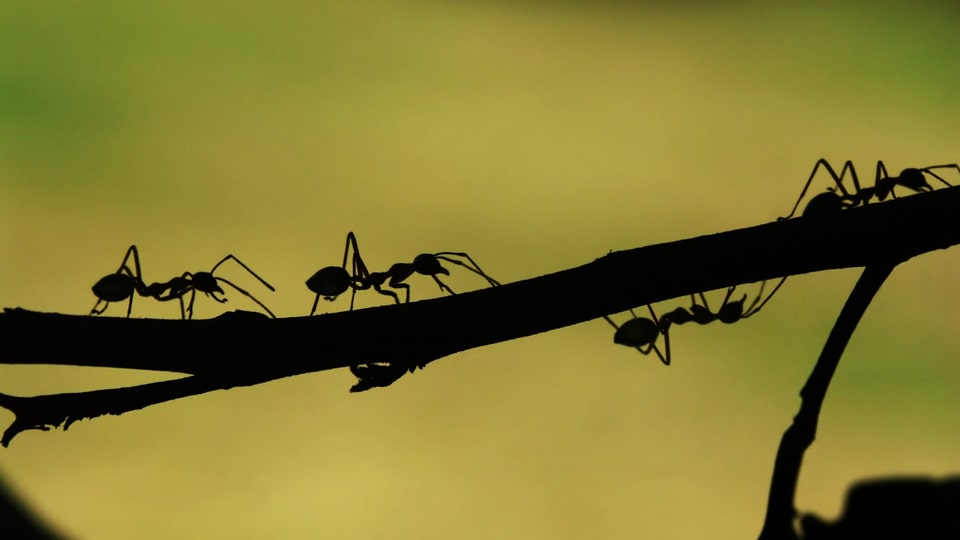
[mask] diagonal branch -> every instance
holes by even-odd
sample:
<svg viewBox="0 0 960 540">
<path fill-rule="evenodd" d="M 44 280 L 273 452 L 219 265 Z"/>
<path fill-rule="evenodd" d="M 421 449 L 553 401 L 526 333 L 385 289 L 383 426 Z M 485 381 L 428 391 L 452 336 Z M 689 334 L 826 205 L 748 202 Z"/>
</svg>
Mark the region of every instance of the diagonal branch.
<svg viewBox="0 0 960 540">
<path fill-rule="evenodd" d="M 17 413 L 15 424 L 21 428 L 55 426 L 77 419 L 124 412 L 187 395 L 323 370 L 386 362 L 395 379 L 407 369 L 468 349 L 545 332 L 650 303 L 732 285 L 837 268 L 865 267 L 891 260 L 903 261 L 919 254 L 960 244 L 960 186 L 843 211 L 834 216 L 795 219 L 608 254 L 583 266 L 493 288 L 436 299 L 320 316 L 274 319 L 243 312 L 229 313 L 214 319 L 189 321 L 78 316 L 7 309 L 0 317 L 0 363 L 78 365 L 168 371 L 198 376 L 129 388 L 31 398 L 0 395 L 0 403 Z M 46 413 L 35 413 L 27 400 L 42 400 Z M 178 345 L 185 341 L 193 344 L 187 350 Z M 33 336 L 54 336 L 58 339 L 37 339 Z"/>
<path fill-rule="evenodd" d="M 272 319 L 256 315 L 232 313 L 214 319 L 189 321 L 80 316 L 10 310 L 0 316 L 0 363 L 73 365 L 155 370 L 190 374 L 231 373 L 244 369 L 290 375 L 389 360 L 423 364 L 462 350 L 527 336 L 599 318 L 604 315 L 692 293 L 785 276 L 839 268 L 864 267 L 880 259 L 906 260 L 915 255 L 960 244 L 960 186 L 847 210 L 826 219 L 801 218 L 624 251 L 613 252 L 583 266 L 484 290 L 416 302 L 319 316 Z M 237 358 L 256 358 L 261 362 L 242 362 L 233 362 Z M 480 325 L 475 322 L 479 313 L 485 314 Z M 54 339 L 38 339 L 34 336 L 58 336 Z"/>
</svg>

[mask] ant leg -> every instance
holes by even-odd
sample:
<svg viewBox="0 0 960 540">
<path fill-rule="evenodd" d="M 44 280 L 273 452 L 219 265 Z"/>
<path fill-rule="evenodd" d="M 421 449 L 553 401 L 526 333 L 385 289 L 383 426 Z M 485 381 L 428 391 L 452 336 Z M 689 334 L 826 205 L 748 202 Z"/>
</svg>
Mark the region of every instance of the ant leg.
<svg viewBox="0 0 960 540">
<path fill-rule="evenodd" d="M 192 319 L 194 299 L 195 299 L 195 290 L 191 290 L 191 297 L 188 308 L 185 312 L 184 306 L 183 294 L 178 297 L 180 303 L 182 319 L 187 320 L 188 318 L 186 314 L 188 310 L 190 314 L 189 319 Z"/>
<path fill-rule="evenodd" d="M 380 294 L 392 297 L 395 303 L 401 303 L 397 294 L 392 291 L 385 290 L 382 288 L 385 281 L 390 278 L 389 286 L 395 288 L 407 288 L 407 301 L 409 301 L 409 285 L 398 283 L 410 275 L 408 274 L 402 276 L 398 279 L 395 275 L 391 277 L 395 266 L 386 272 L 377 272 L 369 274 L 365 279 L 357 279 L 354 285 L 356 290 L 365 290 L 372 287 Z"/>
<path fill-rule="evenodd" d="M 897 198 L 895 193 L 896 179 L 891 181 L 890 176 L 882 160 L 878 160 L 876 169 L 874 185 L 872 189 L 865 189 L 866 196 L 861 198 L 864 203 L 875 194 L 880 201 L 884 200 L 888 192 L 893 199 Z"/>
<path fill-rule="evenodd" d="M 650 348 L 655 352 L 663 364 L 669 366 L 671 360 L 670 356 L 669 333 L 669 326 L 665 324 L 661 324 L 661 320 L 657 318 L 656 314 L 651 305 L 647 305 L 648 309 L 652 319 L 663 336 L 665 344 L 664 347 L 666 353 L 666 357 L 656 345 L 655 339 L 650 345 Z M 650 352 L 649 348 L 646 354 Z"/>
<path fill-rule="evenodd" d="M 212 275 L 218 267 L 223 263 L 231 259 L 244 268 L 249 273 L 257 279 L 267 288 L 271 291 L 275 291 L 275 288 L 272 286 L 236 257 L 230 253 L 220 261 L 208 272 Z"/>
<path fill-rule="evenodd" d="M 441 291 L 446 291 L 450 293 L 451 295 L 455 295 L 456 293 L 445 284 L 435 275 L 431 275 L 431 276 L 438 285 L 440 287 Z"/>
<path fill-rule="evenodd" d="M 310 313 L 310 316 L 313 316 L 317 308 L 320 297 L 320 296 L 319 292 L 317 294 Z M 353 302 L 351 299 L 351 309 L 352 311 Z"/>
<path fill-rule="evenodd" d="M 733 285 L 735 286 L 728 287 L 726 294 L 720 308 L 717 311 L 722 310 L 724 306 L 728 305 L 730 303 L 730 299 L 733 293 L 736 289 L 738 285 Z M 747 294 L 744 294 L 739 303 L 743 303 L 746 299 Z M 763 286 L 761 285 L 761 291 Z"/>
<path fill-rule="evenodd" d="M 356 261 L 359 256 L 359 251 L 357 242 L 356 237 L 351 230 L 347 235 L 342 266 L 345 270 L 348 257 L 349 250 L 351 245 L 353 246 L 354 254 L 354 267 L 356 267 Z"/>
<path fill-rule="evenodd" d="M 136 270 L 133 276 L 134 280 L 135 288 L 139 289 L 144 286 L 139 258 L 138 251 L 135 245 L 131 245 L 128 250 L 121 265 L 121 269 L 126 267 L 129 273 L 129 268 L 125 266 L 127 260 L 132 254 Z"/>
<path fill-rule="evenodd" d="M 618 330 L 619 328 L 608 315 L 604 315 L 602 318 L 606 320 L 615 330 Z M 632 314 L 632 309 L 631 312 Z"/>
<path fill-rule="evenodd" d="M 353 249 L 353 255 L 351 261 L 351 274 L 352 280 L 349 284 L 351 290 L 351 296 L 350 311 L 354 308 L 356 292 L 360 288 L 365 289 L 371 287 L 370 273 L 361 256 L 355 235 L 350 231 L 347 240 L 348 240 L 347 247 L 344 254 L 343 268 L 346 269 L 347 254 L 347 250 L 352 243 Z M 391 294 L 398 304 L 399 300 L 396 296 Z M 360 282 L 359 286 L 353 282 Z M 383 293 L 378 287 L 377 290 Z"/>
<path fill-rule="evenodd" d="M 951 168 L 957 170 L 958 173 L 960 173 L 960 165 L 955 163 L 953 164 L 949 164 L 930 166 L 920 170 L 936 178 L 948 187 L 952 187 L 952 185 L 944 179 L 938 175 L 932 172 L 930 169 L 947 168 Z"/>
<path fill-rule="evenodd" d="M 787 276 L 783 277 L 764 300 L 757 305 L 758 302 L 763 294 L 765 281 L 762 282 L 760 289 L 756 298 L 751 304 L 749 308 L 743 313 L 742 318 L 750 317 L 760 311 L 772 297 L 776 294 L 787 278 Z"/>
<path fill-rule="evenodd" d="M 277 318 L 270 309 L 248 292 L 229 281 L 223 278 L 217 277 L 215 279 L 228 285 L 237 291 L 251 299 L 267 312 L 271 318 Z M 193 297 L 191 297 L 191 319 L 192 317 L 192 311 Z M 226 302 L 225 298 L 221 303 Z M 214 296 L 214 299 L 220 300 Z"/>
<path fill-rule="evenodd" d="M 372 289 L 383 295 L 391 297 L 396 304 L 400 304 L 400 298 L 396 292 L 384 290 L 382 283 L 374 283 Z M 390 283 L 387 285 L 396 289 L 407 289 L 407 298 L 404 302 L 410 302 L 410 286 L 405 283 Z"/>
<path fill-rule="evenodd" d="M 884 179 L 889 178 L 889 174 L 887 170 L 883 161 L 878 159 L 876 170 L 875 182 L 875 186 L 880 180 Z"/>
<path fill-rule="evenodd" d="M 850 160 L 846 161 L 839 175 L 836 172 L 825 158 L 820 158 L 817 162 L 804 186 L 798 199 L 794 206 L 786 217 L 778 218 L 778 221 L 789 219 L 795 214 L 808 189 L 821 165 L 826 169 L 842 194 L 842 199 L 849 199 L 850 195 L 844 186 L 842 181 L 848 169 L 850 172 L 858 192 L 859 190 L 859 184 L 853 164 Z"/>
<path fill-rule="evenodd" d="M 95 305 L 91 310 L 90 315 L 98 315 L 103 313 L 106 309 L 110 302 L 105 300 L 98 299 Z M 104 303 L 104 307 L 99 310 L 96 308 L 102 303 Z"/>
<path fill-rule="evenodd" d="M 433 254 L 437 259 L 444 260 L 451 263 L 456 264 L 469 270 L 481 276 L 492 286 L 497 286 L 501 285 L 498 281 L 487 275 L 471 257 L 467 253 L 461 252 L 440 252 Z M 466 259 L 470 264 L 451 258 L 453 256 L 462 257 Z"/>
<path fill-rule="evenodd" d="M 405 295 L 405 299 L 404 303 L 409 303 L 410 292 L 410 288 L 409 284 L 399 282 L 394 284 L 392 279 L 388 285 L 393 288 L 402 288 L 406 291 Z M 374 285 L 374 289 L 381 294 L 393 297 L 396 303 L 400 303 L 398 295 L 392 291 L 383 290 L 380 285 Z"/>
<path fill-rule="evenodd" d="M 662 332 L 664 337 L 664 343 L 665 357 L 655 345 L 653 345 L 655 351 L 664 365 L 669 366 L 671 362 L 671 355 L 670 348 L 669 333 L 668 328 L 664 328 Z"/>
<path fill-rule="evenodd" d="M 370 280 L 375 290 L 381 294 L 392 296 L 396 303 L 400 303 L 399 298 L 393 291 L 387 291 L 382 289 L 383 282 L 387 282 L 388 286 L 395 289 L 402 288 L 406 290 L 405 297 L 405 303 L 409 303 L 410 295 L 410 285 L 402 282 L 415 273 L 413 264 L 403 263 L 395 263 L 386 272 L 378 272 L 370 275 Z M 389 276 L 389 281 L 386 280 Z"/>
</svg>

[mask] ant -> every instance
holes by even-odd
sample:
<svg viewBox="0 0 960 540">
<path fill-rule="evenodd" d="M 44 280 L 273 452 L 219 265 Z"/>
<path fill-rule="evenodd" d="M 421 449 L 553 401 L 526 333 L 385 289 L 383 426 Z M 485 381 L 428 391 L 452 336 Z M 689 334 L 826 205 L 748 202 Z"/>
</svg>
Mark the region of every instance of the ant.
<svg viewBox="0 0 960 540">
<path fill-rule="evenodd" d="M 350 309 L 353 309 L 356 291 L 374 288 L 378 293 L 392 297 L 395 303 L 401 303 L 397 293 L 383 288 L 384 284 L 394 289 L 406 289 L 405 302 L 409 302 L 410 286 L 403 282 L 415 273 L 432 277 L 443 292 L 456 293 L 438 278 L 438 274 L 449 275 L 449 270 L 442 266 L 440 260 L 461 266 L 483 277 L 492 286 L 500 286 L 499 282 L 487 275 L 467 253 L 459 252 L 448 252 L 426 253 L 417 255 L 411 263 L 396 263 L 384 272 L 370 272 L 361 257 L 356 236 L 350 231 L 347 236 L 343 260 L 341 266 L 324 267 L 312 275 L 306 282 L 307 287 L 317 294 L 310 315 L 314 314 L 321 295 L 325 300 L 332 301 L 348 289 L 352 289 L 351 304 Z M 351 259 L 351 271 L 347 271 L 347 260 Z M 453 257 L 465 258 L 468 263 Z M 352 259 L 350 255 L 351 246 L 353 251 Z"/>
<path fill-rule="evenodd" d="M 194 302 L 197 291 L 201 292 L 220 303 L 226 303 L 228 299 L 218 297 L 217 294 L 225 294 L 224 290 L 219 286 L 218 282 L 225 283 L 235 290 L 251 299 L 267 312 L 271 318 L 276 318 L 273 312 L 265 305 L 248 292 L 226 279 L 213 275 L 217 268 L 226 261 L 233 260 L 258 280 L 271 291 L 275 291 L 274 287 L 269 284 L 235 256 L 230 253 L 215 264 L 209 272 L 202 271 L 193 273 L 187 272 L 166 282 L 152 284 L 138 289 L 139 295 L 151 297 L 159 301 L 179 300 L 182 319 L 192 319 Z M 189 292 L 191 298 L 185 309 L 183 297 Z"/>
<path fill-rule="evenodd" d="M 89 315 L 98 315 L 103 313 L 111 302 L 119 302 L 129 298 L 127 314 L 128 319 L 131 314 L 134 292 L 143 290 L 143 283 L 141 277 L 141 270 L 138 253 L 136 246 L 132 244 L 128 249 L 119 268 L 116 272 L 103 277 L 93 285 L 92 290 L 98 300 Z M 136 271 L 134 273 L 127 264 L 128 258 L 133 257 Z M 101 309 L 97 309 L 101 302 L 105 304 Z"/>
<path fill-rule="evenodd" d="M 766 283 L 762 282 L 757 295 L 748 307 L 744 308 L 747 298 L 747 294 L 734 301 L 730 300 L 737 286 L 729 287 L 722 303 L 716 312 L 711 310 L 703 293 L 690 294 L 691 304 L 689 308 L 679 307 L 657 318 L 652 306 L 647 306 L 652 318 L 640 317 L 631 309 L 632 318 L 619 327 L 607 316 L 603 316 L 616 330 L 614 337 L 614 343 L 634 347 L 644 355 L 654 351 L 665 365 L 670 365 L 669 328 L 675 324 L 680 325 L 693 322 L 703 325 L 716 321 L 731 324 L 754 315 L 761 310 L 785 282 L 786 278 L 782 278 L 766 298 L 761 303 Z M 656 346 L 657 334 L 664 335 L 664 353 Z"/>
<path fill-rule="evenodd" d="M 262 303 L 247 292 L 226 279 L 214 276 L 213 272 L 223 263 L 231 259 L 239 264 L 273 292 L 274 288 L 233 255 L 227 255 L 208 272 L 185 273 L 166 282 L 145 285 L 142 277 L 138 251 L 135 245 L 130 245 L 120 266 L 116 272 L 103 277 L 91 288 L 98 300 L 90 314 L 97 315 L 105 311 L 110 302 L 118 302 L 129 298 L 127 317 L 131 314 L 134 292 L 144 297 L 151 297 L 159 301 L 179 300 L 181 305 L 181 314 L 183 319 L 192 319 L 196 291 L 202 292 L 224 304 L 226 299 L 215 296 L 224 292 L 217 282 L 221 281 L 250 298 L 259 305 L 274 319 L 275 315 Z M 189 306 L 185 308 L 182 298 L 187 292 L 191 293 Z M 127 262 L 132 255 L 135 271 L 131 270 Z M 104 306 L 98 309 L 102 301 Z"/>
<path fill-rule="evenodd" d="M 819 194 L 812 198 L 803 211 L 803 215 L 821 215 L 833 213 L 845 208 L 849 208 L 867 204 L 874 196 L 879 201 L 883 201 L 889 196 L 896 199 L 895 186 L 902 186 L 917 192 L 933 191 L 924 174 L 930 175 L 949 187 L 950 183 L 932 171 L 933 169 L 950 168 L 960 171 L 960 165 L 954 164 L 935 165 L 922 168 L 905 168 L 898 176 L 890 177 L 883 162 L 878 159 L 874 187 L 861 187 L 855 168 L 850 160 L 845 162 L 839 176 L 826 159 L 821 158 L 817 162 L 801 192 L 800 196 L 788 216 L 779 218 L 778 221 L 790 219 L 796 212 L 820 166 L 824 166 L 836 185 L 828 188 L 826 192 Z M 843 179 L 848 171 L 853 181 L 854 190 L 851 194 L 844 186 Z"/>
</svg>

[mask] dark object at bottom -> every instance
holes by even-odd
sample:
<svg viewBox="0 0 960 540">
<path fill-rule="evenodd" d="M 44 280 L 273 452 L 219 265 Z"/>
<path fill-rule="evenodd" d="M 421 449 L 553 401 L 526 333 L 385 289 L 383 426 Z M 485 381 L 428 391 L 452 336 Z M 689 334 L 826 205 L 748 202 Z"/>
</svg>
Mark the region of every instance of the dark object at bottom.
<svg viewBox="0 0 960 540">
<path fill-rule="evenodd" d="M 26 504 L 15 495 L 4 479 L 0 476 L 0 537 L 21 540 L 63 540 L 62 536 L 54 533 L 51 528 L 40 521 L 38 517 L 29 510 Z"/>
<path fill-rule="evenodd" d="M 876 539 L 942 540 L 960 540 L 960 477 L 952 476 L 941 480 L 922 477 L 899 477 L 868 480 L 857 483 L 849 489 L 843 515 L 836 521 L 831 523 L 811 514 L 804 515 L 800 521 L 804 540 Z"/>
</svg>

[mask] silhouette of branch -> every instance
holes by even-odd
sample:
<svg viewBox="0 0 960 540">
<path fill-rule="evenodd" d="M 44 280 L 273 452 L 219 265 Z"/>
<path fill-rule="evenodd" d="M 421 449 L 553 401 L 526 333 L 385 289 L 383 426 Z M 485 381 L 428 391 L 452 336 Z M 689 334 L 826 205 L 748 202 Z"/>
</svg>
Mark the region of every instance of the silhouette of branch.
<svg viewBox="0 0 960 540">
<path fill-rule="evenodd" d="M 658 301 L 739 284 L 835 268 L 865 267 L 891 260 L 901 260 L 960 243 L 960 186 L 846 210 L 833 216 L 795 219 L 608 254 L 583 266 L 483 290 L 417 302 L 319 316 L 270 319 L 258 314 L 237 311 L 209 320 L 166 320 L 79 316 L 8 309 L 0 317 L 1 363 L 35 363 L 157 370 L 198 376 L 135 387 L 30 398 L 0 395 L 0 405 L 15 411 L 17 429 L 41 428 L 106 414 L 118 414 L 182 396 L 329 369 L 352 367 L 357 375 L 366 378 L 354 390 L 387 385 L 407 371 L 460 351 L 553 330 Z M 11 427 L 3 439 L 7 444 L 17 432 Z M 38 339 L 34 336 L 53 336 L 57 339 Z"/>
<path fill-rule="evenodd" d="M 797 540 L 794 524 L 796 513 L 794 502 L 796 488 L 805 451 L 815 440 L 820 411 L 833 375 L 849 340 L 874 296 L 898 262 L 878 263 L 866 267 L 851 293 L 826 341 L 820 356 L 800 394 L 802 400 L 800 408 L 792 424 L 784 433 L 776 458 L 772 478 L 765 521 L 759 540 Z"/>
<path fill-rule="evenodd" d="M 34 429 L 45 431 L 62 425 L 65 431 L 76 421 L 110 414 L 117 415 L 167 401 L 220 389 L 226 389 L 239 384 L 231 384 L 229 377 L 188 376 L 183 378 L 131 387 L 28 397 L 22 397 L 0 394 L 0 405 L 15 413 L 15 419 L 0 439 L 0 443 L 6 448 L 16 435 L 25 430 Z"/>
</svg>

